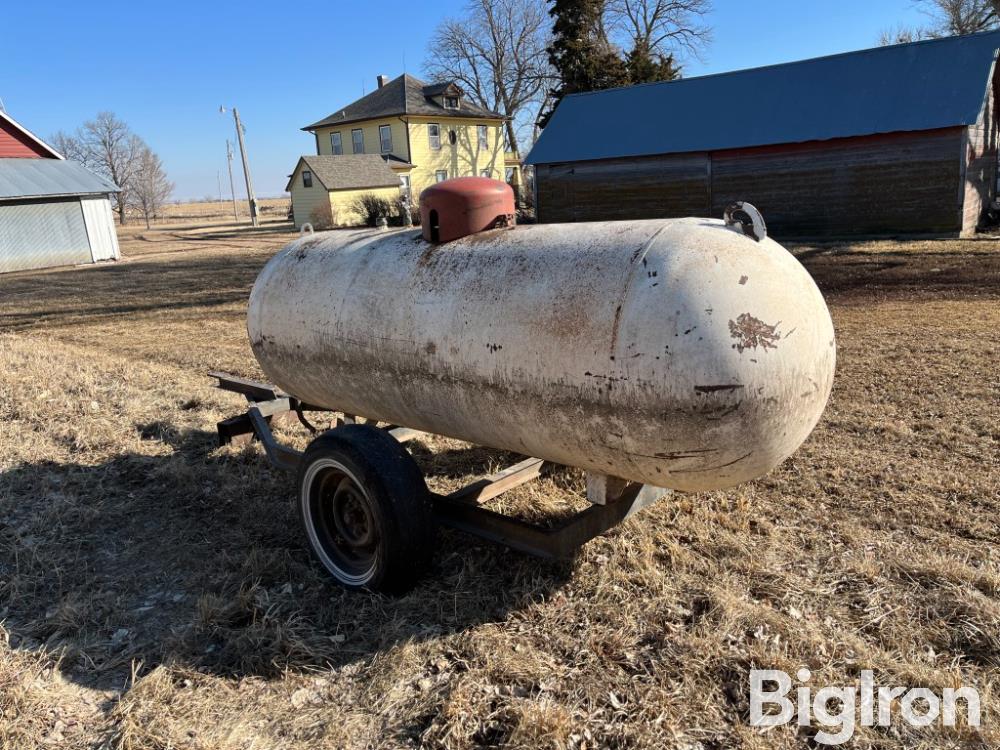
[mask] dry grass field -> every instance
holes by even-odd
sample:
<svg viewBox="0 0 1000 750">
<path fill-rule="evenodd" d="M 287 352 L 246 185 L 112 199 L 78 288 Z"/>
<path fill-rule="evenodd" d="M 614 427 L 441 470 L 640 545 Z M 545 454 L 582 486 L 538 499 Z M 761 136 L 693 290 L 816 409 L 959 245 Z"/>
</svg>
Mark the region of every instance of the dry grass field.
<svg viewBox="0 0 1000 750">
<path fill-rule="evenodd" d="M 233 204 L 230 200 L 218 201 L 204 201 L 171 203 L 166 204 L 152 223 L 155 227 L 229 222 L 233 221 Z M 267 223 L 286 220 L 290 207 L 290 197 L 281 198 L 259 198 L 258 203 L 261 221 Z M 238 222 L 249 222 L 249 210 L 245 199 L 237 199 L 237 212 Z M 140 227 L 145 228 L 144 220 L 140 216 L 130 217 L 124 233 L 130 234 Z"/>
<path fill-rule="evenodd" d="M 259 268 L 291 235 L 287 230 L 224 227 L 128 232 L 118 264 L 0 277 L 0 748 L 431 748 L 814 748 L 816 729 L 783 726 L 762 735 L 748 725 L 748 673 L 751 668 L 812 669 L 812 686 L 855 684 L 862 669 L 873 669 L 879 685 L 978 687 L 984 711 L 982 728 L 859 728 L 850 746 L 884 748 L 1000 747 L 1000 242 L 987 240 L 829 244 L 794 248 L 827 295 L 839 337 L 838 377 L 825 418 L 801 450 L 772 474 L 734 491 L 673 496 L 585 547 L 572 563 L 546 563 L 454 533 L 444 533 L 431 575 L 409 595 L 397 598 L 342 592 L 311 564 L 293 509 L 291 480 L 269 468 L 258 447 L 216 449 L 213 425 L 241 408 L 239 397 L 212 389 L 208 369 L 257 375 L 243 326 L 246 296 Z M 507 460 L 496 452 L 435 438 L 412 445 L 433 489 L 453 487 Z M 503 497 L 505 507 L 533 513 L 581 501 L 582 477 L 566 470 Z"/>
</svg>

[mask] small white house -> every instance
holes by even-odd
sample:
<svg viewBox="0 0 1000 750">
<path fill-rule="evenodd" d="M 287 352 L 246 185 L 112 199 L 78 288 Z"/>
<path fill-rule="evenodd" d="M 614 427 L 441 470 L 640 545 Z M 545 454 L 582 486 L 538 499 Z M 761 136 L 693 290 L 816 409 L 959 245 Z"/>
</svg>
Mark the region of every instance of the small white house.
<svg viewBox="0 0 1000 750">
<path fill-rule="evenodd" d="M 120 189 L 112 183 L 69 160 L 0 110 L 0 273 L 65 265 L 73 265 L 120 258 L 120 254 L 109 197 Z"/>
</svg>

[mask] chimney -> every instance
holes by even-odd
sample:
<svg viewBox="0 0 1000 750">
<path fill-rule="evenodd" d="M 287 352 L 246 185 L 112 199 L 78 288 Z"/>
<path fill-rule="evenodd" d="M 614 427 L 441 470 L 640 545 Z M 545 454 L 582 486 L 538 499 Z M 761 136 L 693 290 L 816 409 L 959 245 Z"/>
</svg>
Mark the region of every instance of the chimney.
<svg viewBox="0 0 1000 750">
<path fill-rule="evenodd" d="M 384 75 L 377 75 L 377 82 L 378 88 L 382 88 L 387 81 L 387 77 Z"/>
</svg>

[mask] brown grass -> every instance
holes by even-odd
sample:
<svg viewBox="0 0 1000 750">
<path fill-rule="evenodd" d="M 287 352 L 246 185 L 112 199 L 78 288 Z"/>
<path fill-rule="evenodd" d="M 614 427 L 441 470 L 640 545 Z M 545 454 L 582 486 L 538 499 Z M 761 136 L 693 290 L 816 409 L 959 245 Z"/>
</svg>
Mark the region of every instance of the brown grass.
<svg viewBox="0 0 1000 750">
<path fill-rule="evenodd" d="M 161 208 L 151 223 L 159 227 L 172 225 L 181 226 L 197 223 L 223 223 L 234 222 L 233 204 L 231 200 L 217 201 L 206 200 L 174 203 L 168 203 Z M 258 207 L 261 220 L 266 222 L 285 221 L 290 208 L 290 197 L 258 199 Z M 246 200 L 237 198 L 235 223 L 249 223 L 249 208 Z M 129 232 L 134 228 L 145 225 L 144 219 L 137 215 L 130 215 L 124 231 Z"/>
<path fill-rule="evenodd" d="M 444 533 L 432 573 L 413 593 L 397 599 L 341 592 L 311 565 L 290 504 L 290 479 L 271 470 L 257 448 L 214 448 L 214 422 L 240 409 L 240 399 L 212 389 L 202 373 L 214 367 L 256 376 L 243 325 L 247 292 L 261 264 L 292 235 L 270 227 L 256 232 L 225 227 L 130 234 L 122 239 L 127 260 L 114 265 L 3 277 L 0 306 L 0 748 L 104 746 L 126 748 L 506 747 L 510 748 L 809 748 L 815 730 L 783 727 L 760 736 L 748 726 L 747 672 L 753 667 L 813 670 L 812 686 L 851 683 L 868 667 L 881 685 L 977 686 L 984 700 L 984 730 L 858 729 L 856 747 L 996 747 L 1000 665 L 1000 514 L 998 358 L 1000 343 L 1000 242 L 960 241 L 838 244 L 795 248 L 827 293 L 838 334 L 840 362 L 835 390 L 824 420 L 802 449 L 771 475 L 730 492 L 674 496 L 586 546 L 572 564 L 543 563 L 456 533 Z M 434 488 L 450 488 L 507 460 L 500 453 L 433 438 L 413 447 Z M 504 496 L 505 508 L 535 515 L 581 501 L 582 481 L 577 472 L 563 472 Z"/>
</svg>

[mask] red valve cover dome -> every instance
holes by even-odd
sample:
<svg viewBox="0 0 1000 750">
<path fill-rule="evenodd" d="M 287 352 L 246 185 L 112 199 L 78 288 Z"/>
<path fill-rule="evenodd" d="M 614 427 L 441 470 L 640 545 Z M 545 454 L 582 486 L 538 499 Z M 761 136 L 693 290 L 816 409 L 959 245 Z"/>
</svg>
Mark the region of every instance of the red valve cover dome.
<svg viewBox="0 0 1000 750">
<path fill-rule="evenodd" d="M 512 188 L 504 182 L 484 177 L 461 177 L 440 182 L 423 190 L 419 199 L 423 238 L 432 242 L 446 242 L 489 229 L 513 225 L 515 220 L 515 202 Z"/>
</svg>

